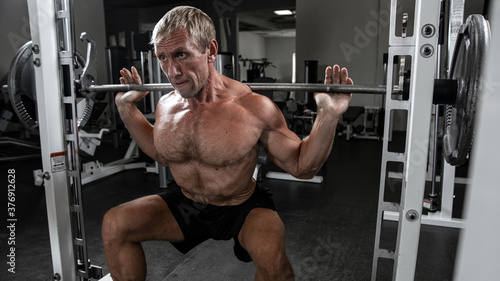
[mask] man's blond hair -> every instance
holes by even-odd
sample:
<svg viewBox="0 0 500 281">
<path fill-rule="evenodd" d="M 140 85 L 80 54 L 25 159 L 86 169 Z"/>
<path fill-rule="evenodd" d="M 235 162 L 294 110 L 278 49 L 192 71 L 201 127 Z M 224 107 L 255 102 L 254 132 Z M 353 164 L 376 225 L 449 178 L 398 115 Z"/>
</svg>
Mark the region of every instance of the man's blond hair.
<svg viewBox="0 0 500 281">
<path fill-rule="evenodd" d="M 156 45 L 165 38 L 169 37 L 172 33 L 182 29 L 186 29 L 191 39 L 196 45 L 200 52 L 204 53 L 211 40 L 215 39 L 216 33 L 213 22 L 207 14 L 196 8 L 188 6 L 179 6 L 167 12 L 156 25 L 153 31 L 151 41 L 156 50 Z"/>
</svg>

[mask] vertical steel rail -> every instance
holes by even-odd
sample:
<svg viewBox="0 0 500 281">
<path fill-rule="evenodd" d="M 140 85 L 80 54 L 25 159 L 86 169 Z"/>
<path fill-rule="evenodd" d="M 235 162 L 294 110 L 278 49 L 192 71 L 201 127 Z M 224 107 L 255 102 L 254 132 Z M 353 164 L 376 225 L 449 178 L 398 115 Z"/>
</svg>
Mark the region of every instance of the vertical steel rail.
<svg viewBox="0 0 500 281">
<path fill-rule="evenodd" d="M 433 89 L 435 74 L 437 44 L 440 1 L 430 0 L 415 0 L 414 30 L 413 36 L 404 38 L 396 36 L 395 31 L 396 23 L 397 0 L 392 0 L 391 5 L 390 31 L 389 38 L 389 62 L 397 56 L 412 56 L 411 75 L 411 81 L 419 81 L 410 84 L 409 100 L 393 100 L 389 94 L 386 99 L 386 111 L 400 110 L 407 111 L 408 115 L 405 150 L 403 153 L 392 152 L 388 151 L 390 114 L 386 114 L 385 123 L 378 213 L 372 272 L 372 280 L 376 280 L 379 259 L 390 259 L 394 261 L 393 270 L 393 280 L 414 280 L 422 213 L 422 207 L 425 185 Z M 404 163 L 401 190 L 401 198 L 399 204 L 384 201 L 387 167 L 387 163 L 392 161 Z M 399 223 L 395 249 L 380 249 L 380 244 L 383 216 L 386 211 L 397 211 L 399 215 Z M 393 85 L 393 65 L 389 64 L 386 85 Z M 434 34 L 424 36 L 422 31 L 424 26 L 430 24 L 435 28 Z M 391 93 L 389 86 L 386 92 Z"/>
<path fill-rule="evenodd" d="M 67 163 L 68 187 L 70 191 L 70 207 L 73 237 L 74 257 L 73 259 L 76 265 L 76 269 L 75 274 L 85 281 L 92 277 L 90 270 L 91 267 L 87 249 L 83 208 L 80 160 L 79 155 L 78 120 L 77 111 L 77 100 L 73 81 L 75 76 L 74 69 L 74 50 L 72 18 L 70 0 L 55 0 L 59 5 L 57 12 L 57 16 L 60 39 L 62 45 L 59 52 L 60 74 L 62 78 L 63 101 L 65 116 L 65 129 L 67 149 Z"/>
<path fill-rule="evenodd" d="M 69 194 L 66 159 L 66 149 L 64 115 L 64 106 L 62 100 L 62 94 L 59 59 L 58 47 L 59 37 L 57 31 L 56 9 L 54 0 L 28 0 L 28 6 L 32 40 L 34 48 L 33 55 L 35 67 L 35 79 L 37 99 L 37 107 L 45 188 L 47 213 L 49 230 L 54 280 L 60 280 L 71 281 L 76 280 L 73 241 L 71 222 Z"/>
<path fill-rule="evenodd" d="M 431 155 L 429 155 L 429 161 L 431 173 L 431 192 L 427 195 L 429 195 L 430 206 L 428 207 L 431 214 L 437 212 L 438 196 L 439 195 L 436 191 L 436 179 L 437 169 L 438 149 L 438 145 L 439 121 L 440 109 L 441 105 L 437 104 L 433 106 L 434 110 L 433 128 L 433 132 L 431 136 L 433 144 L 431 152 Z M 442 53 L 444 42 L 444 34 L 445 14 L 446 6 L 445 8 L 446 0 L 441 0 L 440 19 L 439 26 L 437 27 L 439 36 L 438 39 L 437 60 L 436 69 L 436 79 L 441 79 L 441 71 Z"/>
<path fill-rule="evenodd" d="M 449 221 L 453 221 L 455 226 L 456 225 L 462 226 L 464 224 L 460 220 L 452 219 L 453 202 L 455 178 L 455 173 L 456 169 L 445 161 L 443 156 L 442 158 L 443 164 L 443 170 L 441 174 L 441 184 L 442 188 L 440 217 L 444 220 Z M 449 7 L 449 16 L 448 39 L 448 58 L 447 65 L 448 77 L 451 70 L 451 63 L 458 34 L 464 19 L 464 12 L 465 0 L 450 0 Z"/>
</svg>

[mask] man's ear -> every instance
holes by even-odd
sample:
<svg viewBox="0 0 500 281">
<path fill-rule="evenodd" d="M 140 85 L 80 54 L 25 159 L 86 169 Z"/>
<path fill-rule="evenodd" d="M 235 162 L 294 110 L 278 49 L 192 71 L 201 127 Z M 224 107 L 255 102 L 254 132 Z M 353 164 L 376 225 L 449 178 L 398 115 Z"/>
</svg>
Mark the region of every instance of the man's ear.
<svg viewBox="0 0 500 281">
<path fill-rule="evenodd" d="M 214 62 L 217 55 L 218 49 L 218 44 L 216 40 L 214 39 L 212 39 L 209 44 L 207 48 L 208 54 L 208 60 L 211 64 L 212 63 Z"/>
</svg>

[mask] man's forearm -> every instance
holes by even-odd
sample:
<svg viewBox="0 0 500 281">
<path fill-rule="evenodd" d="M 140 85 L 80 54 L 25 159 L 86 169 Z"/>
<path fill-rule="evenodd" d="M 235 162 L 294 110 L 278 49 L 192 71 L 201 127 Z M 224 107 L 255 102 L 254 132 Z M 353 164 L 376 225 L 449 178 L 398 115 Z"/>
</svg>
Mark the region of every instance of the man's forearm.
<svg viewBox="0 0 500 281">
<path fill-rule="evenodd" d="M 309 178 L 314 176 L 316 173 L 322 166 L 328 157 L 331 151 L 335 135 L 337 123 L 338 123 L 339 119 L 322 109 L 318 109 L 318 114 L 310 134 L 302 143 L 299 156 L 299 167 L 301 167 L 301 177 Z"/>
</svg>

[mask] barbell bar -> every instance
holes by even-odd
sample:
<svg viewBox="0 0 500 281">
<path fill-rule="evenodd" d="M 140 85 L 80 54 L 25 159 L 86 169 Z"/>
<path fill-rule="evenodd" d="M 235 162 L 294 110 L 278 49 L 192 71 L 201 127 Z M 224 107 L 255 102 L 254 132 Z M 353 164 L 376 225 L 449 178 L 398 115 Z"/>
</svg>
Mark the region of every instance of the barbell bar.
<svg viewBox="0 0 500 281">
<path fill-rule="evenodd" d="M 300 83 L 244 83 L 254 91 L 274 91 L 297 92 L 313 92 L 336 93 L 371 94 L 386 94 L 388 88 L 384 85 L 358 85 L 336 84 L 322 84 Z M 87 93 L 106 92 L 125 92 L 133 90 L 142 91 L 171 91 L 175 88 L 169 83 L 151 83 L 149 84 L 111 84 L 82 86 L 80 91 L 84 97 Z M 434 83 L 433 104 L 451 104 L 455 102 L 457 87 L 457 80 L 449 79 L 436 79 Z M 401 90 L 396 84 L 392 90 L 392 95 L 409 95 L 410 79 L 405 79 Z"/>
<path fill-rule="evenodd" d="M 357 85 L 335 84 L 319 84 L 297 83 L 245 83 L 254 91 L 265 91 L 308 92 L 342 93 L 371 94 L 386 94 L 386 86 L 382 85 Z M 125 92 L 133 90 L 142 91 L 171 91 L 175 88 L 169 83 L 154 83 L 152 84 L 118 84 L 96 85 L 83 86 L 81 92 L 85 93 L 94 92 Z M 397 87 L 392 90 L 394 94 L 399 93 Z"/>
</svg>

